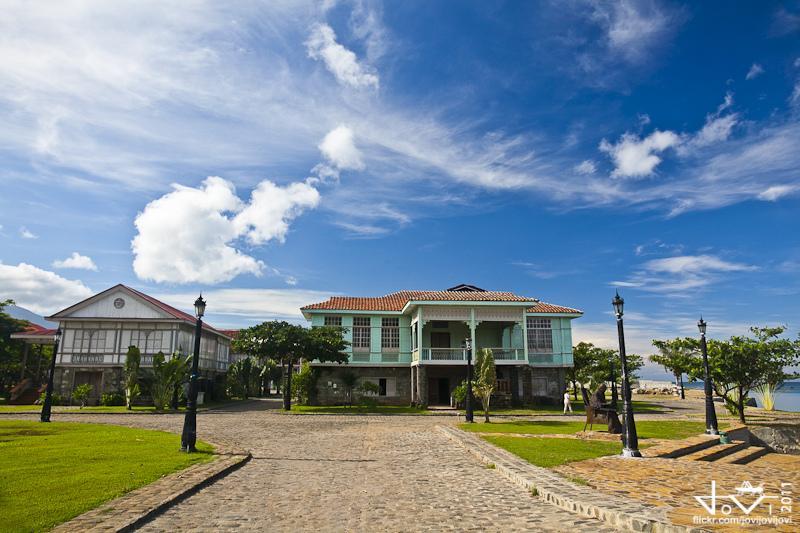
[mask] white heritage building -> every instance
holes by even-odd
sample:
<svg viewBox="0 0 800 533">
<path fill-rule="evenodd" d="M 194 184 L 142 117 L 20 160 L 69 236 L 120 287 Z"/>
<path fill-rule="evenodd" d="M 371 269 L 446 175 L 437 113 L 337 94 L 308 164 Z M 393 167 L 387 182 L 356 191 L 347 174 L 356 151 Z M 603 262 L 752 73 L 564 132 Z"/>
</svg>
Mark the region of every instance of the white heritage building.
<svg viewBox="0 0 800 533">
<path fill-rule="evenodd" d="M 93 385 L 92 400 L 98 400 L 101 394 L 120 391 L 122 387 L 122 375 L 127 351 L 130 346 L 137 346 L 141 352 L 141 367 L 146 368 L 152 365 L 153 356 L 162 351 L 167 359 L 174 353 L 191 354 L 194 346 L 195 317 L 130 287 L 119 284 L 46 318 L 59 324 L 62 336 L 56 359 L 56 369 L 54 377 L 55 392 L 68 398 L 76 386 L 86 383 Z M 220 331 L 203 322 L 200 351 L 201 389 L 210 392 L 215 382 L 221 381 L 230 363 L 230 337 L 228 331 Z"/>
</svg>

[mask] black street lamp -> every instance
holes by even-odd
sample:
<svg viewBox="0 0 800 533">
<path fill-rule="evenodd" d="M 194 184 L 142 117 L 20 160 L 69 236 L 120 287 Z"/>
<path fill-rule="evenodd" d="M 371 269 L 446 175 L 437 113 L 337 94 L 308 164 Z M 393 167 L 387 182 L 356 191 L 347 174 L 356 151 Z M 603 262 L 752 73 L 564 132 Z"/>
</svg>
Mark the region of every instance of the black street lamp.
<svg viewBox="0 0 800 533">
<path fill-rule="evenodd" d="M 474 417 L 472 401 L 472 381 L 473 377 L 472 366 L 472 352 L 471 339 L 465 339 L 464 344 L 465 354 L 467 362 L 467 380 L 465 404 L 465 420 L 470 423 L 474 422 Z"/>
<path fill-rule="evenodd" d="M 202 319 L 206 306 L 201 294 L 194 303 L 195 310 L 197 318 L 195 331 L 194 348 L 187 400 L 187 404 L 181 440 L 181 450 L 190 453 L 196 451 L 197 430 L 196 421 L 199 364 L 202 327 Z"/>
<path fill-rule="evenodd" d="M 611 402 L 614 409 L 616 410 L 618 406 L 618 392 L 615 371 L 615 367 L 613 359 L 613 351 L 609 350 L 610 379 L 611 383 Z"/>
<path fill-rule="evenodd" d="M 701 335 L 701 346 L 704 369 L 705 414 L 706 425 L 706 429 L 705 433 L 711 435 L 719 435 L 718 424 L 713 400 L 712 389 L 708 359 L 706 337 L 707 324 L 701 317 L 698 323 L 698 328 Z"/>
<path fill-rule="evenodd" d="M 638 449 L 638 438 L 635 425 L 634 414 L 632 409 L 631 394 L 631 390 L 628 375 L 625 346 L 624 338 L 623 315 L 624 300 L 617 293 L 612 302 L 615 312 L 617 323 L 618 331 L 623 393 L 623 411 L 624 425 L 622 437 L 623 441 L 622 457 L 641 457 L 641 453 Z"/>
<path fill-rule="evenodd" d="M 41 422 L 50 422 L 51 411 L 52 407 L 52 396 L 54 385 L 54 376 L 56 359 L 58 352 L 60 339 L 62 334 L 60 327 L 58 327 L 54 335 L 55 341 L 46 389 L 45 399 L 40 416 Z"/>
</svg>

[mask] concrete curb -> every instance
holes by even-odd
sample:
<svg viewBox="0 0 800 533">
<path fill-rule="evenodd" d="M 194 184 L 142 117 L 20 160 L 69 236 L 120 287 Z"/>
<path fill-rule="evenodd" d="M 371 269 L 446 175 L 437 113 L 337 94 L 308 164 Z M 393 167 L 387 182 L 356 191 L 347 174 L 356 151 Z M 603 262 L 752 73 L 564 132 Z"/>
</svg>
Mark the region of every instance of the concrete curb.
<svg viewBox="0 0 800 533">
<path fill-rule="evenodd" d="M 205 487 L 241 467 L 252 458 L 251 453 L 242 451 L 227 451 L 215 445 L 217 458 L 211 462 L 192 466 L 164 477 L 119 497 L 53 528 L 52 532 L 96 532 L 103 531 L 126 532 L 135 530 Z"/>
<path fill-rule="evenodd" d="M 485 464 L 493 464 L 498 472 L 516 484 L 531 492 L 535 490 L 539 497 L 548 503 L 575 514 L 600 520 L 613 527 L 631 531 L 655 533 L 705 533 L 705 529 L 691 528 L 671 523 L 663 510 L 654 509 L 643 504 L 623 497 L 604 494 L 587 487 L 577 485 L 547 469 L 535 466 L 503 449 L 496 447 L 474 435 L 452 427 L 438 426 L 440 431 L 474 455 Z"/>
</svg>

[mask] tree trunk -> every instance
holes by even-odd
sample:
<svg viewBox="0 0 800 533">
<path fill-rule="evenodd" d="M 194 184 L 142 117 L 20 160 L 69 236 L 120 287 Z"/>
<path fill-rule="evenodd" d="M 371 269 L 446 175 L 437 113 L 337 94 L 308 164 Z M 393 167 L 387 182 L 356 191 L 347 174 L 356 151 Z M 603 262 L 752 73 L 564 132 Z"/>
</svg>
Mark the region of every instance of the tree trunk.
<svg viewBox="0 0 800 533">
<path fill-rule="evenodd" d="M 489 423 L 490 421 L 489 417 L 490 407 L 490 395 L 483 399 L 484 405 L 485 423 Z"/>
<path fill-rule="evenodd" d="M 680 396 L 683 401 L 685 397 L 684 385 L 682 377 L 682 373 L 677 375 L 676 376 L 676 377 L 679 383 L 680 391 Z"/>
<path fill-rule="evenodd" d="M 293 363 L 291 359 L 289 359 L 287 365 L 286 381 L 284 391 L 284 410 L 289 411 L 291 410 L 291 383 L 292 377 Z"/>
<path fill-rule="evenodd" d="M 573 380 L 572 382 L 573 390 L 573 394 L 577 403 L 578 399 L 579 401 L 578 394 L 577 382 Z"/>
<path fill-rule="evenodd" d="M 739 414 L 739 419 L 741 423 L 745 424 L 745 406 L 744 401 L 745 401 L 743 393 L 742 388 L 738 388 L 739 393 L 737 401 L 737 410 Z"/>
</svg>

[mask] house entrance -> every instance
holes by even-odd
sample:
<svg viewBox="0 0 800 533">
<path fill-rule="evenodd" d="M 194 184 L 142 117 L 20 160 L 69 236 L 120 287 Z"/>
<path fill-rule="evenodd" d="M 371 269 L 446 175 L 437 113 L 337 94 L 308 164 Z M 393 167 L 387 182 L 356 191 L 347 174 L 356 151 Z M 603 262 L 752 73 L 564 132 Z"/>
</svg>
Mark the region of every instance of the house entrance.
<svg viewBox="0 0 800 533">
<path fill-rule="evenodd" d="M 429 405 L 450 405 L 450 386 L 448 378 L 429 378 Z"/>
</svg>

